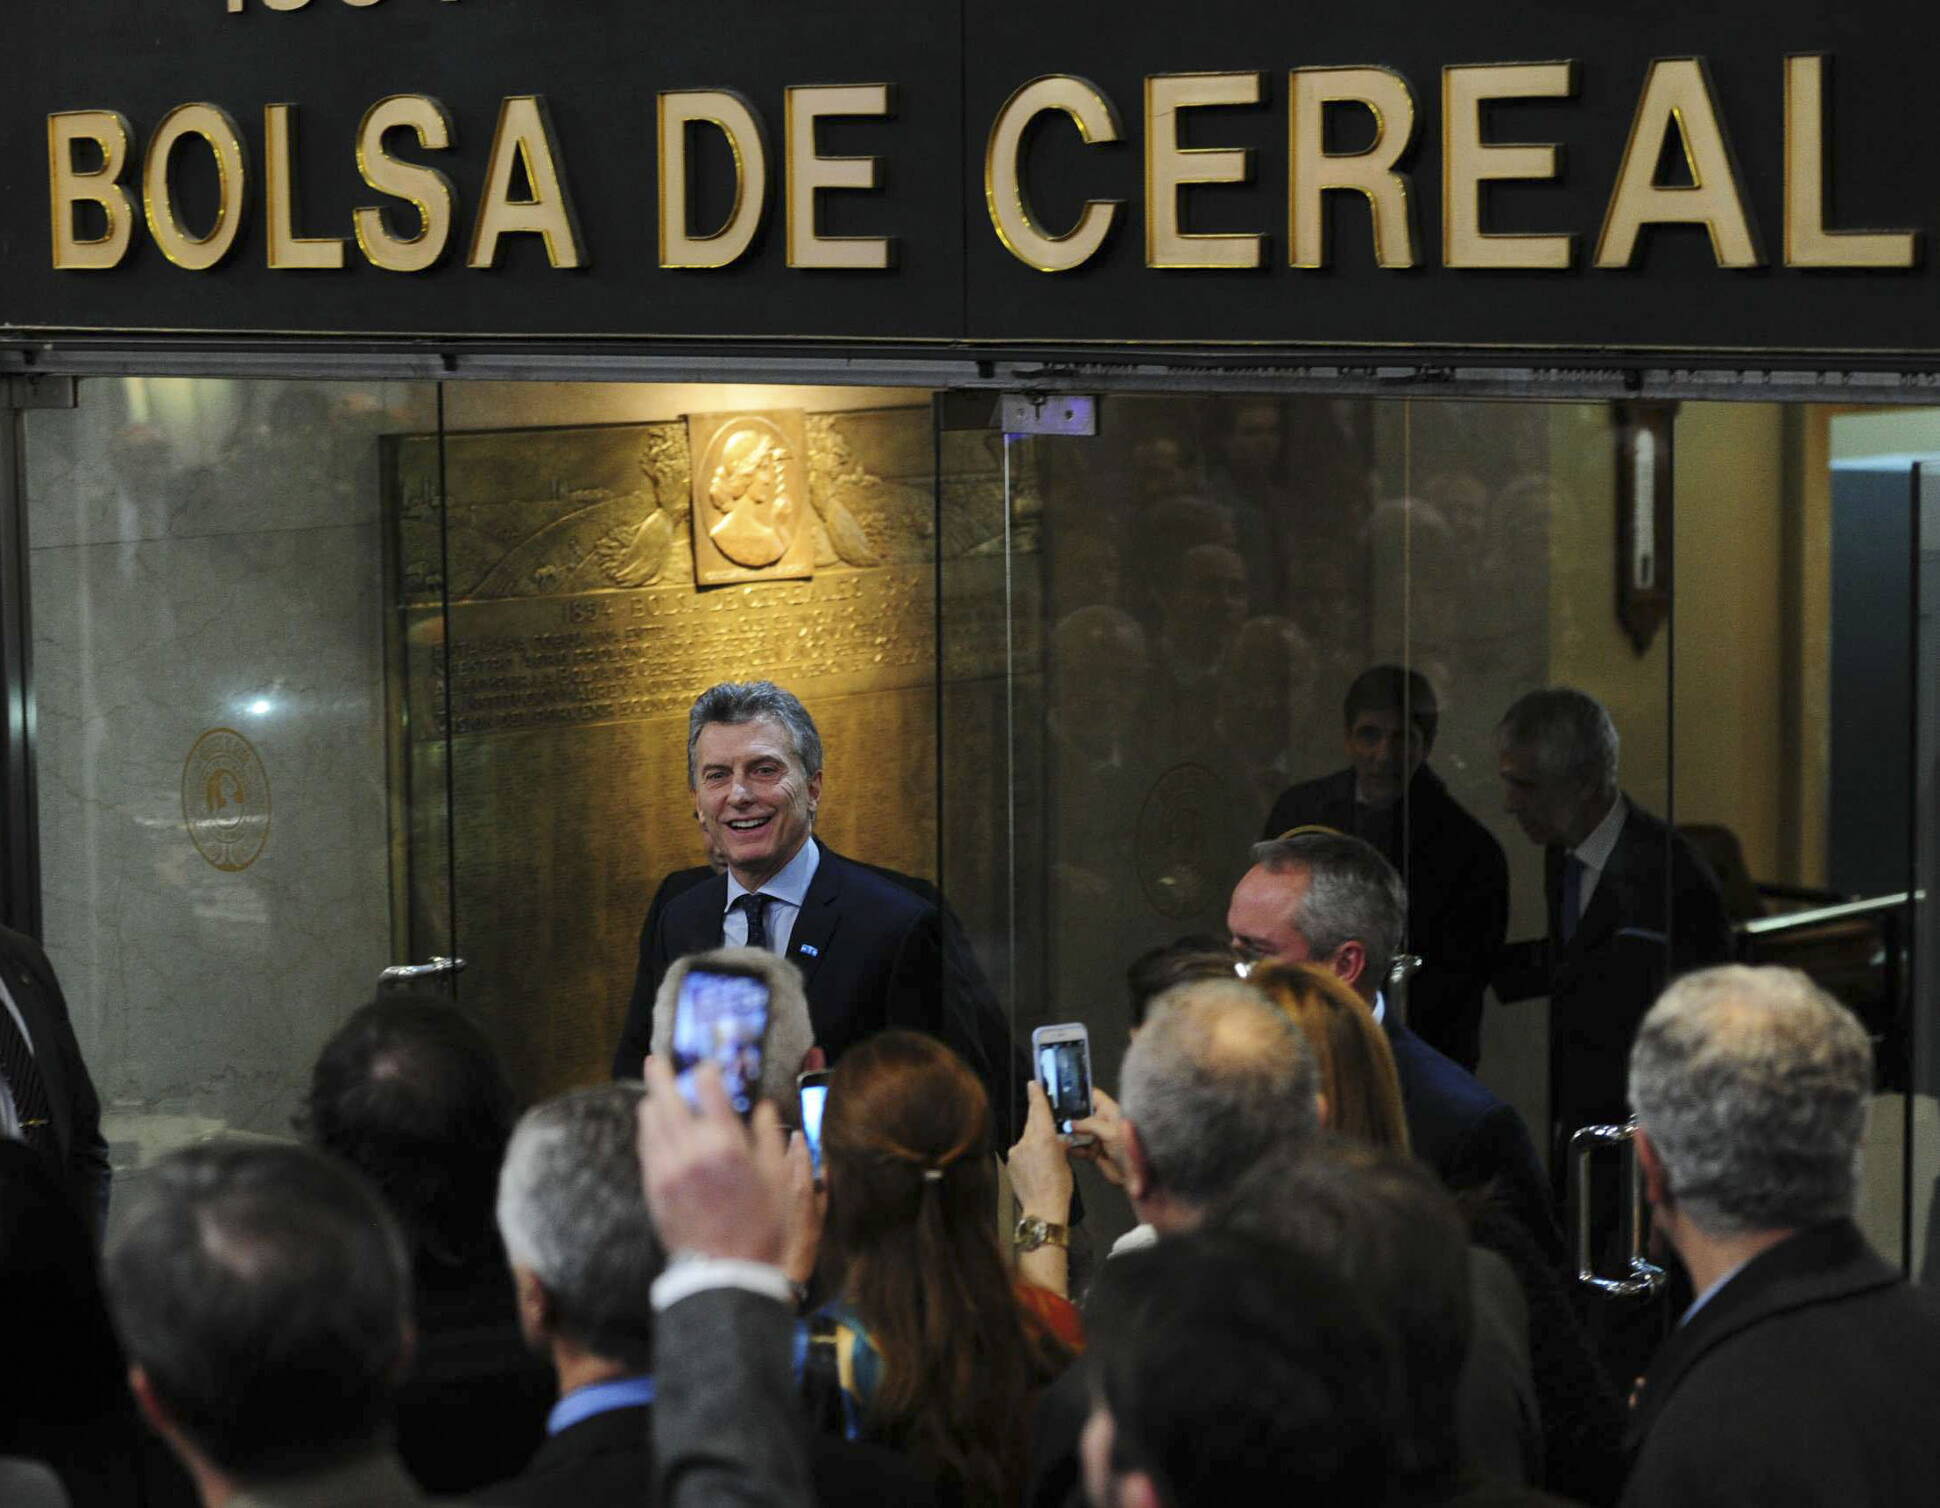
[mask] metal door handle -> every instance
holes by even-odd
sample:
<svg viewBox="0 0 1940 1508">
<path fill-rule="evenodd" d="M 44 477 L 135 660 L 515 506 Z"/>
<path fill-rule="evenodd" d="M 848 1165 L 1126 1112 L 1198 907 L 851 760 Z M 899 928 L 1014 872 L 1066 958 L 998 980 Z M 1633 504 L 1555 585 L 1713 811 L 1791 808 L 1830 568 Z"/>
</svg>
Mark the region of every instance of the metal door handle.
<svg viewBox="0 0 1940 1508">
<path fill-rule="evenodd" d="M 1637 1126 L 1634 1120 L 1623 1125 L 1600 1125 L 1581 1127 L 1570 1137 L 1570 1192 L 1576 1205 L 1576 1264 L 1578 1281 L 1611 1297 L 1624 1299 L 1647 1297 L 1661 1290 L 1667 1278 L 1663 1269 L 1644 1256 L 1644 1205 L 1642 1183 L 1635 1166 L 1634 1138 Z M 1627 1276 L 1612 1278 L 1597 1274 L 1593 1257 L 1590 1202 L 1586 1196 L 1589 1178 L 1589 1160 L 1593 1151 L 1604 1146 L 1624 1146 L 1631 1194 L 1631 1249 L 1628 1255 Z"/>
<path fill-rule="evenodd" d="M 384 969 L 379 976 L 380 985 L 408 982 L 416 982 L 455 975 L 468 967 L 464 958 L 435 955 L 427 963 L 393 965 Z"/>
</svg>

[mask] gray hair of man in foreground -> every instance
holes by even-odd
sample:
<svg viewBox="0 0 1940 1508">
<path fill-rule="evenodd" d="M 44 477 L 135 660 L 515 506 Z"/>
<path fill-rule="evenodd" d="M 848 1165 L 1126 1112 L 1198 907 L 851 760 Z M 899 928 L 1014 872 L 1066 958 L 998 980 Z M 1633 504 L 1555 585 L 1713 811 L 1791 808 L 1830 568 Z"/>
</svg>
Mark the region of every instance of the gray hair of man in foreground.
<svg viewBox="0 0 1940 1508">
<path fill-rule="evenodd" d="M 1664 1165 L 1669 1195 L 1699 1229 L 1714 1235 L 1797 1228 L 1852 1214 L 1873 1071 L 1871 1043 L 1854 1016 L 1796 969 L 1731 965 L 1691 973 L 1667 989 L 1644 1020 L 1630 1058 L 1629 1095 L 1638 1119 Z"/>
<path fill-rule="evenodd" d="M 637 1146 L 637 1112 L 645 1087 L 634 1083 L 618 1083 L 567 1093 L 533 1108 L 519 1121 L 507 1150 L 497 1194 L 497 1220 L 509 1262 L 529 1270 L 547 1291 L 552 1331 L 599 1357 L 620 1361 L 643 1373 L 652 1367 L 653 1312 L 648 1290 L 664 1265 L 664 1256 L 643 1197 Z"/>
<path fill-rule="evenodd" d="M 800 971 L 792 962 L 764 949 L 731 947 L 683 956 L 670 966 L 655 996 L 650 1049 L 656 1057 L 671 1055 L 680 982 L 689 971 L 717 969 L 760 977 L 769 987 L 769 1019 L 757 1097 L 773 1101 L 786 1123 L 794 1123 L 797 1113 L 796 1081 L 807 1054 L 817 1045 Z"/>
<path fill-rule="evenodd" d="M 1134 1126 L 1157 1181 L 1175 1198 L 1200 1206 L 1221 1197 L 1271 1149 L 1313 1137 L 1318 1132 L 1317 1073 L 1300 1031 L 1255 987 L 1237 979 L 1194 980 L 1166 991 L 1153 1000 L 1145 1025 L 1126 1054 L 1122 1076 L 1123 1111 Z"/>
<path fill-rule="evenodd" d="M 408 1256 L 398 1227 L 371 1185 L 338 1159 L 307 1147 L 219 1141 L 177 1150 L 143 1174 L 105 1254 L 106 1292 L 130 1363 L 142 1368 L 171 1426 L 222 1472 L 242 1482 L 272 1481 L 324 1469 L 374 1449 L 383 1437 L 408 1346 L 411 1294 Z"/>
<path fill-rule="evenodd" d="M 1250 853 L 1255 864 L 1276 875 L 1304 869 L 1309 881 L 1293 923 L 1315 959 L 1329 958 L 1347 941 L 1360 941 L 1367 954 L 1366 976 L 1378 986 L 1384 980 L 1405 933 L 1406 892 L 1396 868 L 1373 846 L 1360 838 L 1334 832 L 1310 831 L 1256 843 Z"/>
</svg>

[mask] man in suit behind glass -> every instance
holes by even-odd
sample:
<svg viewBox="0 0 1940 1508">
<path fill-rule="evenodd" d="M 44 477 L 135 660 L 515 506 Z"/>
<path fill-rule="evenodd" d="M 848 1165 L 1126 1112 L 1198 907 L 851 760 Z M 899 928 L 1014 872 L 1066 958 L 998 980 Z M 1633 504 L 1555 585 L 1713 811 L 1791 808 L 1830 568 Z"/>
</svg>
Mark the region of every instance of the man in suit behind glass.
<svg viewBox="0 0 1940 1508">
<path fill-rule="evenodd" d="M 1367 840 L 1402 874 L 1407 890 L 1407 947 L 1424 965 L 1407 986 L 1406 1009 L 1409 1027 L 1471 1073 L 1479 1063 L 1484 996 L 1508 925 L 1508 869 L 1501 846 L 1426 765 L 1438 724 L 1438 703 L 1431 684 L 1419 672 L 1384 664 L 1360 673 L 1347 690 L 1342 714 L 1349 768 L 1284 790 L 1272 808 L 1262 837 L 1269 840 L 1300 826 L 1321 825 Z"/>
<path fill-rule="evenodd" d="M 978 1071 L 1000 1116 L 1021 1096 L 1028 1071 L 1015 1072 L 1013 1050 L 993 997 L 972 987 L 968 942 L 947 924 L 932 889 L 835 853 L 812 834 L 823 785 L 821 739 L 811 716 L 792 692 L 762 681 L 719 684 L 702 693 L 689 712 L 689 784 L 705 841 L 725 867 L 669 897 L 665 885 L 641 932 L 638 972 L 612 1070 L 616 1078 L 634 1079 L 651 1047 L 653 1003 L 662 977 L 677 957 L 726 945 L 762 947 L 791 959 L 803 975 L 817 1042 L 833 1064 L 852 1043 L 893 1025 L 942 1037 Z"/>
<path fill-rule="evenodd" d="M 498 1216 L 527 1339 L 552 1360 L 560 1388 L 545 1443 L 521 1475 L 472 1496 L 472 1502 L 504 1508 L 586 1508 L 599 1504 L 647 1505 L 654 1502 L 655 1309 L 652 1291 L 668 1260 L 644 1199 L 638 1153 L 639 1085 L 617 1084 L 567 1093 L 526 1113 L 508 1146 L 498 1200 Z M 829 1502 L 927 1502 L 933 1495 L 912 1469 L 894 1453 L 814 1434 L 807 1441 L 808 1464 L 818 1500 Z M 798 1420 L 781 1418 L 767 1427 L 801 1427 Z"/>
<path fill-rule="evenodd" d="M 1603 704 L 1577 689 L 1551 688 L 1528 693 L 1511 707 L 1498 728 L 1499 765 L 1507 807 L 1531 841 L 1544 846 L 1547 938 L 1507 948 L 1496 991 L 1504 1001 L 1548 994 L 1553 1169 L 1560 1184 L 1567 1138 L 1580 1126 L 1628 1118 L 1625 1070 L 1638 1024 L 1666 983 L 1681 973 L 1731 957 L 1731 934 L 1718 884 L 1698 856 L 1673 828 L 1629 800 L 1618 787 L 1619 736 Z"/>
<path fill-rule="evenodd" d="M 0 927 L 0 1135 L 22 1140 L 39 1153 L 90 1223 L 98 1230 L 105 1222 L 111 1173 L 107 1144 L 100 1131 L 98 1099 L 72 1029 L 62 992 L 47 957 L 38 944 L 26 935 Z"/>
</svg>

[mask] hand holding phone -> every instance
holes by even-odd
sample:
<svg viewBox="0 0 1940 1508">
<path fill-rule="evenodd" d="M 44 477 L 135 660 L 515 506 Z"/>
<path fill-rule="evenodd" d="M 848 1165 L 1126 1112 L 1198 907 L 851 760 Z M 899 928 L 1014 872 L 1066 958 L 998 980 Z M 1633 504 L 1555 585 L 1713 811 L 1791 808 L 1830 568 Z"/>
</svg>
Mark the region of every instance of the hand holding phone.
<svg viewBox="0 0 1940 1508">
<path fill-rule="evenodd" d="M 808 1147 L 815 1176 L 819 1181 L 822 1171 L 822 1120 L 827 1098 L 830 1070 L 815 1070 L 801 1074 L 798 1078 L 798 1091 L 800 1107 L 800 1126 Z"/>
<path fill-rule="evenodd" d="M 1088 1028 L 1083 1023 L 1074 1022 L 1036 1028 L 1032 1035 L 1034 1075 L 1043 1087 L 1059 1134 L 1069 1140 L 1074 1140 L 1073 1123 L 1092 1115 L 1092 1075 Z"/>
</svg>

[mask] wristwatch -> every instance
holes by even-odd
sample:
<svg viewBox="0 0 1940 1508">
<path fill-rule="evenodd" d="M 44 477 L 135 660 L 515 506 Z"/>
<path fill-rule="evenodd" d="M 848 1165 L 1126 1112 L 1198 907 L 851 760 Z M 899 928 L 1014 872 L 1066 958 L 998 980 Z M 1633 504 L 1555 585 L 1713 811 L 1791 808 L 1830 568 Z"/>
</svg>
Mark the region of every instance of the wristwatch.
<svg viewBox="0 0 1940 1508">
<path fill-rule="evenodd" d="M 1028 1253 L 1048 1244 L 1068 1250 L 1068 1229 L 1066 1225 L 1053 1223 L 1035 1215 L 1024 1215 L 1018 1220 L 1013 1236 L 1013 1243 L 1018 1253 Z"/>
</svg>

